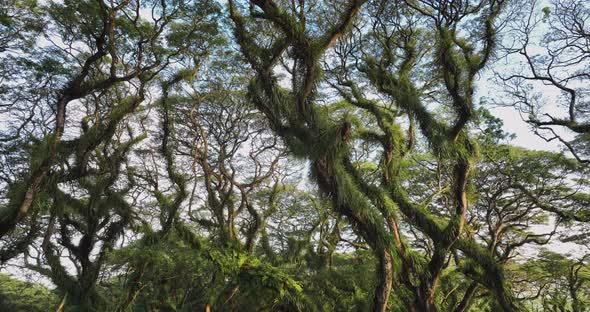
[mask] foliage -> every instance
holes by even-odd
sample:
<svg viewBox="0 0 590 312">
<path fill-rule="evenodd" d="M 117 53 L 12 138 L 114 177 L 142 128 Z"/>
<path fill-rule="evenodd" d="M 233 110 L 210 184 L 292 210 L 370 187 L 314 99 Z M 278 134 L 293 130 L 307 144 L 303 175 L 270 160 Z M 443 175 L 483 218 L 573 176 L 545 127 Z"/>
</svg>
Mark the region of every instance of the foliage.
<svg viewBox="0 0 590 312">
<path fill-rule="evenodd" d="M 586 33 L 587 7 L 582 1 L 558 0 L 542 10 L 535 1 L 487 0 L 286 1 L 282 0 L 145 0 L 11 0 L 0 5 L 0 265 L 16 276 L 0 275 L 0 302 L 14 311 L 425 311 L 588 311 L 590 279 L 589 262 L 590 186 L 586 139 Z M 493 105 L 517 107 L 538 136 L 565 145 L 569 153 L 515 147 Z M 557 100 L 570 100 L 564 111 L 543 113 L 537 83 L 559 89 Z M 480 99 L 478 91 L 492 72 L 508 96 Z M 512 73 L 499 60 L 522 56 L 532 77 Z M 532 56 L 528 47 L 538 43 L 550 57 Z M 20 282 L 25 275 L 38 277 L 45 285 Z M 577 133 L 571 139 L 560 132 L 559 127 Z M 534 44 L 535 31 L 547 32 Z"/>
<path fill-rule="evenodd" d="M 57 307 L 59 303 L 59 299 L 56 294 L 45 287 L 37 284 L 19 281 L 5 274 L 0 274 L 0 301 L 2 304 L 2 308 L 8 311 L 23 312 L 27 311 L 36 312 L 47 311 L 48 308 Z"/>
</svg>

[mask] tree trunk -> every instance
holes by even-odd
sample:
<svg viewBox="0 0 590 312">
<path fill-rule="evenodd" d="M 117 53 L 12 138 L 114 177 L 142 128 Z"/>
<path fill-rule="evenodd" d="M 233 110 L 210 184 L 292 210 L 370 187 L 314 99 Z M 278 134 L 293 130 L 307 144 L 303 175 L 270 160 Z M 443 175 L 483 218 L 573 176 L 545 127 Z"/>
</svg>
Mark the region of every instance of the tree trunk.
<svg viewBox="0 0 590 312">
<path fill-rule="evenodd" d="M 392 289 L 393 281 L 393 271 L 391 254 L 386 249 L 382 251 L 379 251 L 378 280 L 378 284 L 375 291 L 374 302 L 374 312 L 383 312 L 387 311 L 387 307 L 390 294 Z"/>
</svg>

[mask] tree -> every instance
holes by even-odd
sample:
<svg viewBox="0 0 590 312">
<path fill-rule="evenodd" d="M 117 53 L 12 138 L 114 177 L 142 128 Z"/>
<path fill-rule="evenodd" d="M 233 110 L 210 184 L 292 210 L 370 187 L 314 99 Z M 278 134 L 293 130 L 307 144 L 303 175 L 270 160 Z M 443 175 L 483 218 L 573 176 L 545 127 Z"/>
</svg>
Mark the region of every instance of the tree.
<svg viewBox="0 0 590 312">
<path fill-rule="evenodd" d="M 514 19 L 509 33 L 511 40 L 505 44 L 503 50 L 507 58 L 514 59 L 522 64 L 514 73 L 507 71 L 496 73 L 507 99 L 496 101 L 501 105 L 513 106 L 523 115 L 523 119 L 529 123 L 536 134 L 548 142 L 557 141 L 564 145 L 577 160 L 583 163 L 588 163 L 588 144 L 590 129 L 588 118 L 587 82 L 590 77 L 589 72 L 590 66 L 588 62 L 590 7 L 586 1 L 564 0 L 566 1 L 552 1 L 551 6 L 542 8 L 539 1 L 527 1 L 519 17 Z M 540 34 L 541 40 L 534 39 Z"/>
<path fill-rule="evenodd" d="M 420 90 L 409 79 L 412 69 L 417 65 L 414 51 L 416 38 L 408 34 L 408 40 L 398 47 L 383 43 L 386 57 L 380 61 L 368 58 L 364 67 L 366 75 L 379 91 L 390 97 L 401 113 L 412 116 L 437 155 L 451 158 L 455 161 L 453 183 L 450 187 L 454 202 L 445 225 L 437 223 L 423 207 L 409 198 L 400 179 L 400 163 L 408 145 L 395 118 L 395 113 L 366 98 L 351 80 L 340 82 L 350 89 L 350 94 L 340 91 L 349 103 L 373 115 L 380 133 L 358 130 L 350 118 L 340 117 L 340 121 L 334 121 L 330 108 L 318 106 L 316 100 L 319 95 L 316 88 L 320 83 L 319 58 L 350 28 L 354 18 L 363 3 L 358 1 L 349 2 L 332 25 L 325 27 L 326 31 L 314 35 L 306 19 L 304 6 L 283 8 L 271 1 L 252 1 L 259 10 L 251 9 L 251 18 L 267 22 L 270 27 L 279 31 L 280 35 L 268 38 L 272 43 L 262 48 L 247 30 L 248 21 L 238 13 L 235 3 L 230 2 L 230 15 L 236 26 L 236 37 L 246 58 L 257 73 L 251 84 L 250 95 L 257 106 L 267 117 L 276 133 L 281 136 L 295 153 L 311 160 L 314 177 L 320 189 L 332 198 L 335 211 L 347 217 L 360 236 L 371 246 L 379 260 L 379 275 L 381 280 L 375 290 L 374 310 L 385 311 L 394 281 L 394 273 L 427 272 L 418 275 L 419 285 L 413 285 L 409 276 L 401 277 L 404 286 L 418 296 L 414 299 L 401 299 L 408 309 L 436 310 L 435 293 L 440 273 L 451 250 L 457 248 L 482 267 L 488 287 L 494 291 L 504 309 L 511 310 L 514 304 L 505 286 L 501 271 L 474 242 L 459 240 L 464 226 L 467 207 L 465 190 L 476 152 L 475 147 L 463 129 L 472 116 L 473 79 L 490 57 L 494 44 L 494 22 L 505 3 L 501 1 L 483 2 L 475 7 L 466 2 L 456 13 L 454 7 L 429 3 L 399 2 L 390 3 L 422 17 L 424 25 L 432 25 L 436 29 L 432 37 L 438 42 L 434 51 L 435 71 L 456 115 L 456 120 L 450 125 L 440 122 L 427 110 L 422 102 Z M 350 142 L 357 138 L 368 139 L 381 146 L 382 183 L 373 185 L 363 180 L 349 154 L 355 148 Z M 399 228 L 398 213 L 435 243 L 435 248 L 430 258 L 422 261 L 424 267 L 410 268 L 417 262 L 405 246 Z M 282 88 L 273 74 L 273 69 L 283 53 L 289 53 L 293 64 L 291 89 Z M 481 51 L 474 51 L 475 43 L 458 37 L 457 29 L 468 14 L 479 15 L 481 23 L 468 38 L 477 41 L 482 47 Z M 403 53 L 400 61 L 396 62 L 394 49 Z"/>
<path fill-rule="evenodd" d="M 7 275 L 2 274 L 0 277 L 0 282 L 2 286 L 2 290 L 0 293 L 0 298 L 2 301 L 4 308 L 14 311 L 33 311 L 38 312 L 45 311 L 49 307 L 53 307 L 58 306 L 58 300 L 57 296 L 46 288 L 41 286 L 16 280 Z"/>
<path fill-rule="evenodd" d="M 533 294 L 535 300 L 531 305 L 534 307 L 540 307 L 548 311 L 570 311 L 575 312 L 582 311 L 586 311 L 589 303 L 587 294 L 588 282 L 588 269 L 587 262 L 588 254 L 576 259 L 546 250 L 539 254 L 537 258 L 524 264 L 520 269 L 522 273 L 519 274 L 520 286 L 527 290 L 531 288 L 537 291 Z"/>
<path fill-rule="evenodd" d="M 503 131 L 502 120 L 489 111 L 488 103 L 513 104 L 520 94 L 478 102 L 477 89 L 491 70 L 508 86 L 528 83 L 497 62 L 513 52 L 506 43 L 534 37 L 529 25 L 559 23 L 546 45 L 572 44 L 548 64 L 531 57 L 533 65 L 553 66 L 547 74 L 568 89 L 586 77 L 554 78 L 575 66 L 562 59 L 583 43 L 563 35 L 573 28 L 555 16 L 574 16 L 582 22 L 584 10 L 573 1 L 555 1 L 556 9 L 544 9 L 540 18 L 515 31 L 516 16 L 529 16 L 532 4 L 506 0 L 425 0 L 333 1 L 231 0 L 226 3 L 186 0 L 36 1 L 14 0 L 0 6 L 0 167 L 0 266 L 21 279 L 38 277 L 49 290 L 36 293 L 59 311 L 243 310 L 316 311 L 493 311 L 556 310 L 587 310 L 587 265 L 589 182 L 581 145 L 571 143 L 578 160 L 556 152 L 527 150 L 513 145 L 513 136 Z M 28 297 L 21 301 L 9 290 L 0 293 L 10 306 L 35 310 L 39 304 Z M 576 103 L 575 122 L 582 126 L 584 110 Z M 534 113 L 528 123 L 548 121 Z M 17 282 L 6 280 L 8 290 Z"/>
</svg>

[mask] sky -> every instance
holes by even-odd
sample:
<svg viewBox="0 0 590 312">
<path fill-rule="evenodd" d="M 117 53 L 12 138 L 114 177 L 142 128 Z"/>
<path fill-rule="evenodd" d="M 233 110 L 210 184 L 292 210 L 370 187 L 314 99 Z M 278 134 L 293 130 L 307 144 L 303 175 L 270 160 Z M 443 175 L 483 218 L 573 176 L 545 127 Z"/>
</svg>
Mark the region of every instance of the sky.
<svg viewBox="0 0 590 312">
<path fill-rule="evenodd" d="M 492 107 L 487 107 L 492 114 L 504 121 L 504 131 L 515 134 L 515 138 L 507 143 L 533 150 L 544 150 L 556 152 L 564 151 L 564 146 L 557 141 L 547 142 L 535 134 L 532 129 L 524 120 L 527 116 L 523 116 L 513 107 Z M 536 0 L 533 10 L 541 22 L 536 25 L 535 30 L 531 35 L 527 51 L 532 54 L 544 55 L 548 52 L 539 44 L 549 29 L 550 25 L 541 19 L 543 7 L 553 7 L 550 0 Z M 560 94 L 557 88 L 548 86 L 541 83 L 533 83 L 533 91 L 542 95 L 543 105 L 542 110 L 557 116 L 563 116 L 565 111 L 563 107 L 558 106 Z M 498 60 L 492 64 L 495 70 L 504 76 L 516 73 L 526 76 L 530 76 L 528 65 L 521 56 L 517 55 Z M 502 101 L 504 96 L 494 79 L 494 73 L 488 69 L 483 72 L 481 77 L 477 84 L 477 97 L 485 97 Z M 511 46 L 511 40 L 515 40 L 513 36 L 506 35 L 500 45 Z M 568 139 L 572 138 L 571 134 L 556 129 L 557 133 Z M 516 20 L 514 24 L 510 24 L 506 28 L 522 26 L 523 20 Z M 519 0 L 524 4 L 526 0 Z"/>
</svg>

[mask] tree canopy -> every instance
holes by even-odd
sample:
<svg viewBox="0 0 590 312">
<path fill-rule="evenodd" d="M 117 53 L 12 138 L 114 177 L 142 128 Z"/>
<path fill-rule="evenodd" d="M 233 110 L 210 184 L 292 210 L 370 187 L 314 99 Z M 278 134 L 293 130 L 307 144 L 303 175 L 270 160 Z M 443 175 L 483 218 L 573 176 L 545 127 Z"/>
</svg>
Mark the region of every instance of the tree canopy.
<svg viewBox="0 0 590 312">
<path fill-rule="evenodd" d="M 10 0 L 0 3 L 0 270 L 0 303 L 13 311 L 569 311 L 590 311 L 590 184 L 587 83 L 590 78 L 590 5 L 582 0 L 523 1 L 505 0 L 65 0 Z M 524 148 L 504 126 L 506 108 L 520 116 L 530 132 L 562 148 Z"/>
</svg>

